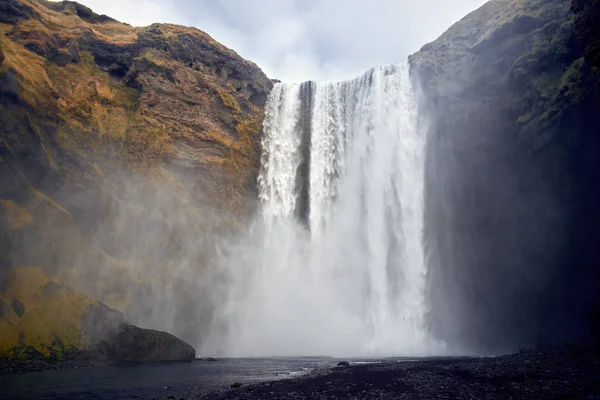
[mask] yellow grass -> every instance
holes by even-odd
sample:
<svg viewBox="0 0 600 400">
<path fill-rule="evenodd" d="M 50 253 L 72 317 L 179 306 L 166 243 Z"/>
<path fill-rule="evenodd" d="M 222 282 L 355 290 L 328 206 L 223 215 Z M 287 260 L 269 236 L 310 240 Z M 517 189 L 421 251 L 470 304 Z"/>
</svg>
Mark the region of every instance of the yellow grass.
<svg viewBox="0 0 600 400">
<path fill-rule="evenodd" d="M 56 339 L 60 337 L 65 349 L 73 348 L 82 349 L 84 344 L 81 329 L 81 319 L 86 308 L 97 303 L 86 296 L 70 289 L 59 282 L 49 279 L 40 268 L 30 267 L 20 267 L 11 273 L 9 288 L 0 298 L 7 304 L 11 304 L 13 300 L 17 300 L 23 304 L 25 311 L 21 317 L 12 311 L 8 319 L 0 322 L 0 356 L 10 356 L 23 343 L 31 346 L 45 356 L 49 357 L 54 353 L 60 353 L 62 349 L 56 345 Z M 48 296 L 43 293 L 44 288 L 50 281 L 62 285 L 56 292 Z"/>
</svg>

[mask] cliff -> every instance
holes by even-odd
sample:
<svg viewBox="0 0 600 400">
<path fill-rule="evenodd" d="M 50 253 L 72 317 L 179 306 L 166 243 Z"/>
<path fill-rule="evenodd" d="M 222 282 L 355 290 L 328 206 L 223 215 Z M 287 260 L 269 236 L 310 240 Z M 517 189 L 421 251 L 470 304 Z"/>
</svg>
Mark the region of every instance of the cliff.
<svg viewBox="0 0 600 400">
<path fill-rule="evenodd" d="M 569 0 L 492 0 L 453 26 L 436 41 L 425 46 L 410 59 L 413 72 L 422 89 L 423 110 L 429 124 L 426 169 L 426 239 L 430 261 L 430 289 L 433 305 L 429 318 L 433 330 L 449 343 L 471 351 L 497 352 L 564 340 L 588 339 L 598 332 L 599 298 L 597 294 L 600 271 L 595 249 L 600 238 L 596 228 L 600 222 L 599 194 L 600 174 L 595 161 L 600 150 L 598 92 L 594 82 L 598 77 L 597 61 L 598 2 L 573 2 L 574 15 Z"/>
<path fill-rule="evenodd" d="M 272 83 L 258 68 L 197 29 L 165 24 L 139 28 L 123 24 L 72 1 L 10 0 L 0 3 L 0 279 L 1 307 L 0 328 L 4 341 L 0 353 L 17 354 L 31 345 L 46 356 L 66 349 L 52 344 L 66 335 L 61 329 L 68 325 L 70 343 L 78 349 L 82 307 L 90 301 L 101 301 L 124 312 L 126 317 L 144 325 L 172 330 L 197 344 L 196 328 L 190 326 L 190 312 L 198 319 L 208 318 L 209 305 L 189 304 L 194 282 L 209 263 L 214 233 L 231 230 L 242 223 L 251 210 L 260 158 L 260 139 L 264 105 Z M 29 292 L 11 283 L 28 267 L 39 267 L 49 280 L 59 281 L 73 293 L 61 304 L 66 308 L 60 324 L 50 317 L 55 312 L 45 308 L 44 339 L 28 340 L 30 331 L 23 319 L 32 319 L 36 306 L 28 307 L 25 300 Z M 10 311 L 9 304 L 26 304 L 22 312 Z"/>
</svg>

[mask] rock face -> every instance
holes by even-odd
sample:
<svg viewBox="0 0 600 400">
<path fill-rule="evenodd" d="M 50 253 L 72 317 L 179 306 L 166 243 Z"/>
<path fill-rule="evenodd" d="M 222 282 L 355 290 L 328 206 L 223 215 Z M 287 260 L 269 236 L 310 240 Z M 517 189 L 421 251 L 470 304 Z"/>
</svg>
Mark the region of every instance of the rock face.
<svg viewBox="0 0 600 400">
<path fill-rule="evenodd" d="M 195 351 L 193 347 L 172 335 L 164 332 L 140 328 L 126 323 L 122 312 L 110 308 L 105 305 L 50 278 L 40 268 L 22 267 L 11 272 L 8 280 L 10 289 L 0 296 L 0 358 L 19 359 L 47 359 L 54 360 L 77 359 L 94 359 L 137 362 L 168 361 L 187 361 L 195 358 Z M 12 299 L 12 309 L 5 303 Z"/>
<path fill-rule="evenodd" d="M 573 0 L 571 8 L 575 15 L 575 27 L 577 38 L 583 49 L 585 60 L 591 70 L 597 85 L 600 91 L 600 1 L 596 0 Z M 600 95 L 598 98 L 600 103 Z"/>
<path fill-rule="evenodd" d="M 596 46 L 583 43 L 585 58 L 574 27 L 578 27 L 579 38 L 593 37 L 600 23 L 591 9 L 597 9 L 597 1 L 573 2 L 575 10 L 587 9 L 587 17 L 579 15 L 575 25 L 570 0 L 492 0 L 453 26 L 441 37 L 410 58 L 413 71 L 423 90 L 423 110 L 430 124 L 426 168 L 426 240 L 430 257 L 431 324 L 434 331 L 453 346 L 472 351 L 499 352 L 542 343 L 588 337 L 598 331 L 600 269 L 596 252 L 599 236 L 596 228 L 600 222 L 600 172 L 595 161 L 600 150 L 600 119 L 593 74 Z"/>
<path fill-rule="evenodd" d="M 72 1 L 10 0 L 0 2 L 0 253 L 0 295 L 26 298 L 9 286 L 10 276 L 24 266 L 38 267 L 49 277 L 123 312 L 128 321 L 161 329 L 176 326 L 176 334 L 191 342 L 197 340 L 198 325 L 211 318 L 209 298 L 205 302 L 194 285 L 210 262 L 213 237 L 241 226 L 252 208 L 260 159 L 260 140 L 264 103 L 273 83 L 255 66 L 197 29 L 157 24 L 143 28 L 130 27 Z M 0 319 L 13 327 L 10 332 L 27 331 L 11 310 L 9 319 Z M 43 345 L 62 353 L 46 334 Z M 75 306 L 78 316 L 88 305 L 85 301 Z M 14 346 L 20 347 L 18 336 L 10 336 Z M 160 309 L 167 303 L 177 311 Z M 42 343 L 30 342 L 40 352 Z M 3 301 L 9 308 L 14 298 Z M 25 302 L 24 318 L 30 313 Z"/>
</svg>

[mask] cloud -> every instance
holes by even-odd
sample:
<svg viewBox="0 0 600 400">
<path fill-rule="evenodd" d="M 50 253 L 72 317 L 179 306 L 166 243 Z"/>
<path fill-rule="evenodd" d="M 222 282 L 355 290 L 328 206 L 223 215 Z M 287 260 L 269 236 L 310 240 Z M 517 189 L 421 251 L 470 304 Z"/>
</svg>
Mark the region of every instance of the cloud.
<svg viewBox="0 0 600 400">
<path fill-rule="evenodd" d="M 347 79 L 360 74 L 369 68 L 379 64 L 399 63 L 426 43 L 432 41 L 465 15 L 483 4 L 486 0 L 370 0 L 367 5 L 366 0 L 205 0 L 199 1 L 175 0 L 79 0 L 96 11 L 135 25 L 148 25 L 154 22 L 166 22 L 194 26 L 206 32 L 244 57 L 257 63 L 270 77 L 290 81 Z"/>
</svg>

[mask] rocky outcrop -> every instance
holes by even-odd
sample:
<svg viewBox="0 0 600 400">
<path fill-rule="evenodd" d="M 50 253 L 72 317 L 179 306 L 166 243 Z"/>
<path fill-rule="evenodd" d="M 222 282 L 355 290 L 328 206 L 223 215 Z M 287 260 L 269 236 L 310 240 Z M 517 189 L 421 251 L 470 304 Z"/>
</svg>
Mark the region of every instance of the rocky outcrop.
<svg viewBox="0 0 600 400">
<path fill-rule="evenodd" d="M 28 267 L 14 270 L 8 278 L 10 289 L 0 295 L 0 359 L 97 360 L 140 362 L 171 361 L 189 361 L 195 357 L 195 351 L 193 347 L 172 335 L 164 332 L 140 328 L 126 323 L 122 312 L 113 309 L 74 290 L 63 283 L 50 279 L 40 268 Z M 11 309 L 7 305 L 9 301 L 13 302 Z"/>
<path fill-rule="evenodd" d="M 595 165 L 600 146 L 597 128 L 600 122 L 591 69 L 578 42 L 569 0 L 492 0 L 453 26 L 436 41 L 425 46 L 411 58 L 413 71 L 422 88 L 425 115 L 429 117 L 428 150 L 426 165 L 426 240 L 430 257 L 431 324 L 434 331 L 454 346 L 473 351 L 510 351 L 524 346 L 573 338 L 589 338 L 597 328 L 599 268 L 595 249 L 598 243 L 600 173 Z M 579 18 L 580 23 L 595 31 L 599 25 Z"/>
<path fill-rule="evenodd" d="M 260 138 L 264 104 L 272 83 L 258 68 L 197 29 L 161 24 L 139 28 L 118 22 L 71 1 L 11 0 L 0 3 L 0 89 L 0 252 L 0 293 L 14 292 L 5 278 L 23 266 L 39 267 L 49 277 L 123 312 L 129 321 L 158 328 L 177 327 L 174 333 L 190 341 L 197 341 L 198 324 L 210 319 L 210 299 L 203 299 L 194 286 L 210 263 L 213 237 L 241 226 L 252 209 L 260 157 Z M 160 306 L 168 302 L 175 310 L 163 318 Z M 21 339 L 13 334 L 11 341 L 16 347 Z M 50 336 L 44 336 L 45 345 L 53 347 Z"/>
<path fill-rule="evenodd" d="M 111 309 L 104 304 L 100 303 L 87 307 L 82 317 L 82 331 L 85 337 L 84 352 L 93 353 L 118 362 L 154 362 L 177 361 L 189 361 L 195 359 L 195 349 L 190 345 L 170 334 L 154 330 L 144 329 L 125 323 L 123 313 Z"/>
<path fill-rule="evenodd" d="M 585 60 L 591 70 L 596 82 L 598 90 L 600 91 L 600 1 L 596 0 L 573 0 L 571 8 L 575 16 L 575 29 L 579 43 L 580 43 L 584 53 Z M 600 108 L 600 96 L 598 96 L 598 103 Z"/>
<path fill-rule="evenodd" d="M 123 325 L 112 342 L 109 353 L 114 360 L 125 362 L 146 362 L 169 361 L 192 361 L 195 357 L 195 351 L 193 347 L 186 343 L 167 333 L 143 329 L 130 325 Z"/>
</svg>

